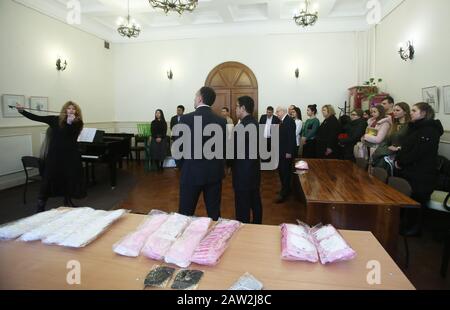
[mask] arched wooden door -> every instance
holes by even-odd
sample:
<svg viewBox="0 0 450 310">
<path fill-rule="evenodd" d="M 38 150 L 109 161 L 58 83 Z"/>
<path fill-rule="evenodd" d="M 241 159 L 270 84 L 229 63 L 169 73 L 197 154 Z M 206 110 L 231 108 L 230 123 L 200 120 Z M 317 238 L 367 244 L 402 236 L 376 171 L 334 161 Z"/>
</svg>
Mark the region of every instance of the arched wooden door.
<svg viewBox="0 0 450 310">
<path fill-rule="evenodd" d="M 214 68 L 209 74 L 204 85 L 211 87 L 215 90 L 217 95 L 216 100 L 212 108 L 214 112 L 220 114 L 223 107 L 229 108 L 231 117 L 236 125 L 238 121 L 235 112 L 237 99 L 242 96 L 247 95 L 253 98 L 255 105 L 254 117 L 258 118 L 258 87 L 257 80 L 252 70 L 243 64 L 238 62 L 225 62 Z"/>
</svg>

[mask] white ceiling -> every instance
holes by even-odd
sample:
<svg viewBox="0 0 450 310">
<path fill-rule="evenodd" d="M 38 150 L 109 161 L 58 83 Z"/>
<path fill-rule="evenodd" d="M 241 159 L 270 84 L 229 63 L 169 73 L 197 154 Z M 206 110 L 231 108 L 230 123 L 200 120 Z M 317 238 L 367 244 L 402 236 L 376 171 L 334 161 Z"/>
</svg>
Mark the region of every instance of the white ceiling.
<svg viewBox="0 0 450 310">
<path fill-rule="evenodd" d="M 370 0 L 312 0 L 313 5 L 318 5 L 319 11 L 319 20 L 316 25 L 305 29 L 296 25 L 292 19 L 293 14 L 302 4 L 304 0 L 201 0 L 193 13 L 186 12 L 180 16 L 176 13 L 170 13 L 166 15 L 163 11 L 153 9 L 147 0 L 130 0 L 131 15 L 142 27 L 141 35 L 136 39 L 122 38 L 116 31 L 116 23 L 119 16 L 127 17 L 127 0 L 78 0 L 81 5 L 81 23 L 75 27 L 109 41 L 114 42 L 129 42 L 161 40 L 246 35 L 284 34 L 292 34 L 306 32 L 324 32 L 361 31 L 369 28 L 366 16 L 369 10 L 365 7 Z M 61 21 L 65 22 L 69 11 L 67 4 L 71 0 L 13 0 Z M 404 0 L 372 0 L 381 3 L 382 17 L 388 14 Z"/>
</svg>

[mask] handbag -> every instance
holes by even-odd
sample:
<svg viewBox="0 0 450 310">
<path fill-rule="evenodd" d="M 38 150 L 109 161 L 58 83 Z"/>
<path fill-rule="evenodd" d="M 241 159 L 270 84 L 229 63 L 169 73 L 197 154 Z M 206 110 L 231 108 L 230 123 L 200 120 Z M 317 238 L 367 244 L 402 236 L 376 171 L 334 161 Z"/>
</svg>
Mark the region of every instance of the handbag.
<svg viewBox="0 0 450 310">
<path fill-rule="evenodd" d="M 360 142 L 357 142 L 354 147 L 354 157 L 357 158 L 362 158 L 368 160 L 369 158 L 367 147 L 364 143 Z"/>
</svg>

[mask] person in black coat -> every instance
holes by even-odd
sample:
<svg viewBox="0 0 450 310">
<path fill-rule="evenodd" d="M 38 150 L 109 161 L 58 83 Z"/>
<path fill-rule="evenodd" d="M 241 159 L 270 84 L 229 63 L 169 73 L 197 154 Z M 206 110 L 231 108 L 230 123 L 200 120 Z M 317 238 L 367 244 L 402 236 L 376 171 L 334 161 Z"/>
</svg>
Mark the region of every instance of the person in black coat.
<svg viewBox="0 0 450 310">
<path fill-rule="evenodd" d="M 150 157 L 151 161 L 159 172 L 163 170 L 163 163 L 166 156 L 167 150 L 167 124 L 165 120 L 164 114 L 162 110 L 158 109 L 155 113 L 155 119 L 151 123 L 151 134 L 152 136 L 150 144 Z"/>
<path fill-rule="evenodd" d="M 252 224 L 262 224 L 262 206 L 260 194 L 260 160 L 258 154 L 258 123 L 252 115 L 254 110 L 254 102 L 252 98 L 248 96 L 238 98 L 236 109 L 236 116 L 242 121 L 234 129 L 235 156 L 232 162 L 232 178 L 235 195 L 235 209 L 236 219 L 244 223 L 250 223 L 250 211 L 253 216 Z M 244 147 L 238 145 L 238 136 L 242 134 L 245 129 L 252 130 L 255 136 L 251 137 L 249 132 L 245 132 Z M 254 143 L 255 154 L 250 154 L 250 143 Z M 239 159 L 237 152 L 244 155 L 244 159 Z"/>
<path fill-rule="evenodd" d="M 296 125 L 294 120 L 287 114 L 287 108 L 278 107 L 276 113 L 280 120 L 279 135 L 279 163 L 278 168 L 281 185 L 281 189 L 275 202 L 280 203 L 284 202 L 291 191 L 292 166 L 296 150 Z"/>
<path fill-rule="evenodd" d="M 71 198 L 82 198 L 86 196 L 86 191 L 82 168 L 81 155 L 78 149 L 77 139 L 83 127 L 83 123 L 81 109 L 76 103 L 70 101 L 63 105 L 59 116 L 39 116 L 25 111 L 23 107 L 19 105 L 15 106 L 22 115 L 31 120 L 45 123 L 49 125 L 51 129 L 51 138 L 49 142 L 47 154 L 43 168 L 43 178 L 38 197 L 37 212 L 45 211 L 45 206 L 49 197 L 64 197 L 64 204 L 71 206 Z"/>
<path fill-rule="evenodd" d="M 436 186 L 438 176 L 437 159 L 440 138 L 444 132 L 441 122 L 435 119 L 435 113 L 432 107 L 427 103 L 422 102 L 415 104 L 411 110 L 411 122 L 408 124 L 407 133 L 398 150 L 395 162 L 396 171 L 397 175 L 407 180 L 411 186 L 412 190 L 411 198 L 420 203 L 422 207 L 425 207 L 431 196 Z M 409 209 L 404 209 L 402 220 L 402 225 L 401 229 L 405 234 L 414 235 L 419 233 L 422 225 L 422 209 Z"/>
<path fill-rule="evenodd" d="M 265 114 L 260 117 L 259 124 L 264 125 L 265 125 L 264 129 L 264 133 L 263 135 L 266 140 L 267 150 L 269 153 L 271 150 L 271 125 L 278 125 L 280 122 L 279 118 L 275 115 L 274 114 L 274 109 L 272 106 L 268 106 L 266 110 L 266 114 Z M 270 157 L 269 159 L 265 159 L 264 162 L 270 162 Z"/>
<path fill-rule="evenodd" d="M 206 87 L 202 87 L 196 94 L 194 103 L 195 111 L 181 117 L 180 124 L 186 124 L 190 129 L 190 136 L 183 132 L 182 140 L 189 139 L 191 142 L 191 150 L 186 159 L 184 154 L 180 161 L 181 172 L 180 181 L 180 190 L 179 213 L 190 216 L 194 214 L 200 193 L 203 192 L 204 199 L 208 216 L 216 221 L 220 216 L 221 195 L 222 187 L 222 180 L 225 174 L 225 158 L 226 120 L 219 116 L 215 115 L 211 109 L 216 97 L 216 93 L 212 88 Z M 194 136 L 198 135 L 202 137 L 202 143 L 199 147 L 203 147 L 211 137 L 203 134 L 204 127 L 211 124 L 219 125 L 222 131 L 220 134 L 223 145 L 223 154 L 208 160 L 202 150 L 195 149 Z M 203 133 L 194 133 L 194 122 L 202 121 L 200 127 Z"/>
<path fill-rule="evenodd" d="M 179 123 L 182 115 L 184 114 L 185 108 L 183 105 L 179 105 L 177 108 L 177 112 L 176 115 L 171 118 L 170 123 L 170 130 L 172 131 L 174 126 Z M 171 139 L 174 140 L 177 138 L 172 135 Z"/>
<path fill-rule="evenodd" d="M 341 131 L 341 127 L 339 122 L 335 116 L 335 112 L 333 106 L 329 105 L 325 105 L 322 109 L 322 112 L 324 119 L 317 132 L 316 139 L 316 158 L 323 159 L 334 159 L 338 158 L 338 136 Z"/>
<path fill-rule="evenodd" d="M 396 167 L 399 168 L 398 172 L 400 176 L 408 180 L 412 188 L 412 198 L 423 205 L 429 201 L 431 195 L 435 188 L 438 175 L 437 164 L 437 158 L 440 138 L 443 133 L 443 128 L 440 121 L 434 119 L 435 115 L 433 108 L 428 103 L 419 103 L 414 105 L 411 111 L 411 121 L 408 125 L 407 133 L 397 154 L 396 159 Z"/>
<path fill-rule="evenodd" d="M 351 121 L 343 128 L 344 134 L 340 136 L 339 140 L 339 144 L 342 148 L 342 158 L 345 160 L 350 160 L 355 161 L 354 152 L 354 147 L 357 142 L 361 141 L 361 138 L 365 133 L 367 125 L 367 121 L 363 117 L 363 111 L 359 109 L 354 109 L 350 115 Z"/>
</svg>

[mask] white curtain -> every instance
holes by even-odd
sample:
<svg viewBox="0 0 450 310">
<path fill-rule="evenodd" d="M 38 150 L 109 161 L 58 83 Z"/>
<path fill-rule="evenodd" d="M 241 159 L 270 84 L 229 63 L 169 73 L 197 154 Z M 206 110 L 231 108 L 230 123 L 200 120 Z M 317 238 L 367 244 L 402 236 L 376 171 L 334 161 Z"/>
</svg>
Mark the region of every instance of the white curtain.
<svg viewBox="0 0 450 310">
<path fill-rule="evenodd" d="M 356 32 L 356 45 L 357 67 L 357 71 L 358 85 L 362 85 L 366 81 L 373 77 L 374 78 L 378 78 L 374 76 L 375 72 L 375 68 L 376 42 L 376 27 L 374 26 L 368 30 L 363 32 Z"/>
</svg>

